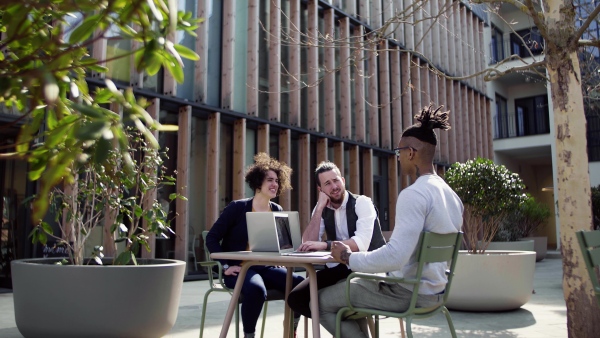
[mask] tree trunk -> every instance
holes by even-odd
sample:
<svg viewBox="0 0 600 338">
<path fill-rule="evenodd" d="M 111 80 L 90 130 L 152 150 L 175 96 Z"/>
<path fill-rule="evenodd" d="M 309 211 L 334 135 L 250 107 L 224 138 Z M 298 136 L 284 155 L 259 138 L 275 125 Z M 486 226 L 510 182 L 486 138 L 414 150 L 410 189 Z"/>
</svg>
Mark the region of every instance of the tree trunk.
<svg viewBox="0 0 600 338">
<path fill-rule="evenodd" d="M 575 234 L 578 230 L 592 230 L 592 224 L 590 186 L 586 133 L 586 122 L 580 80 L 580 70 L 577 55 L 577 44 L 570 40 L 575 34 L 575 14 L 573 4 L 566 0 L 548 0 L 547 5 L 546 21 L 549 37 L 546 48 L 547 69 L 551 80 L 551 91 L 553 107 L 557 163 L 557 177 L 558 207 L 560 226 L 560 235 L 563 264 L 563 290 L 567 308 L 567 324 L 569 337 L 597 337 L 600 330 L 600 312 Z"/>
</svg>

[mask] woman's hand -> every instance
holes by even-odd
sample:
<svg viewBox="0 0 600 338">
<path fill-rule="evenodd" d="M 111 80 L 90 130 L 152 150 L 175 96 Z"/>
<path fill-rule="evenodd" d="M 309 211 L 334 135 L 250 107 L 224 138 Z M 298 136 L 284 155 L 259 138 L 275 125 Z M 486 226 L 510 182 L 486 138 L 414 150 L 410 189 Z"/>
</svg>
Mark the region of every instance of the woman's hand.
<svg viewBox="0 0 600 338">
<path fill-rule="evenodd" d="M 238 274 L 241 270 L 241 266 L 230 266 L 229 268 L 224 271 L 224 274 L 228 276 L 237 276 Z"/>
<path fill-rule="evenodd" d="M 327 248 L 327 244 L 326 242 L 314 241 L 307 241 L 303 243 L 298 247 L 297 251 L 313 251 L 326 250 Z"/>
</svg>

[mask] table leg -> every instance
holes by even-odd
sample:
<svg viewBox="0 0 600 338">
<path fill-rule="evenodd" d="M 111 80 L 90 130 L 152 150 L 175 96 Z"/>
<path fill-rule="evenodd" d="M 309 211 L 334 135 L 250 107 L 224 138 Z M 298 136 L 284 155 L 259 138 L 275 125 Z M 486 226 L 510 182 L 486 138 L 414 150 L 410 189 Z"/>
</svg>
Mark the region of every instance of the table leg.
<svg viewBox="0 0 600 338">
<path fill-rule="evenodd" d="M 290 331 L 293 330 L 293 326 L 290 328 L 291 319 L 292 315 L 291 310 L 287 304 L 287 297 L 291 291 L 293 267 L 287 267 L 286 282 L 285 296 L 284 303 L 285 301 L 284 312 L 284 333 L 283 338 L 287 338 L 291 337 Z"/>
<path fill-rule="evenodd" d="M 310 304 L 312 321 L 313 331 L 313 338 L 320 338 L 320 323 L 319 314 L 318 293 L 316 272 L 312 264 L 303 264 L 305 268 L 309 278 L 310 298 Z"/>
<path fill-rule="evenodd" d="M 238 275 L 238 277 L 225 317 L 220 335 L 220 338 L 226 338 L 228 331 L 235 309 L 238 305 L 238 301 L 246 274 L 249 267 L 254 263 L 249 261 L 243 264 L 241 270 Z"/>
</svg>

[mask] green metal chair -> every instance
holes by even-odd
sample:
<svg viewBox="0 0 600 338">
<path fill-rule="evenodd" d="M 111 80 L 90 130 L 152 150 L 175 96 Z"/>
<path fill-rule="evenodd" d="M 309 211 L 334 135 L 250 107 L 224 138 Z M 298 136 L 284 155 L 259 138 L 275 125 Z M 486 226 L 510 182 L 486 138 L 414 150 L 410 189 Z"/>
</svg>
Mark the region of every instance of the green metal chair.
<svg viewBox="0 0 600 338">
<path fill-rule="evenodd" d="M 592 282 L 593 287 L 598 302 L 600 305 L 600 283 L 594 267 L 600 266 L 600 230 L 596 230 L 594 231 L 581 231 L 575 232 L 580 245 L 588 273 Z"/>
<path fill-rule="evenodd" d="M 379 316 L 391 317 L 400 319 L 404 318 L 406 322 L 408 337 L 412 337 L 411 322 L 413 318 L 417 319 L 428 318 L 440 312 L 443 312 L 447 320 L 452 337 L 456 338 L 454 326 L 449 312 L 445 305 L 449 294 L 456 262 L 463 235 L 463 232 L 448 234 L 439 234 L 427 232 L 423 232 L 419 238 L 417 261 L 418 259 L 418 266 L 415 278 L 411 279 L 379 276 L 361 273 L 352 273 L 347 277 L 346 284 L 346 298 L 348 306 L 340 309 L 337 314 L 336 321 L 336 338 L 340 337 L 341 324 L 342 318 L 347 319 L 355 319 L 374 316 L 375 320 L 373 336 L 379 338 Z M 395 283 L 413 284 L 414 288 L 409 307 L 406 311 L 400 313 L 364 308 L 355 307 L 351 304 L 350 295 L 350 281 L 354 278 L 358 278 Z M 419 286 L 424 265 L 432 262 L 449 262 L 449 268 L 446 272 L 448 279 L 442 303 L 434 307 L 424 308 L 420 308 L 416 307 Z"/>
<path fill-rule="evenodd" d="M 206 237 L 209 231 L 203 231 L 202 235 L 206 260 L 200 263 L 200 265 L 207 268 L 209 283 L 210 288 L 206 291 L 203 303 L 199 337 L 202 338 L 205 321 L 206 312 L 208 297 L 212 292 L 225 292 L 231 294 L 233 293 L 233 289 L 227 288 L 223 280 L 223 269 L 220 262 L 210 260 L 210 253 L 206 245 Z M 261 331 L 261 338 L 264 336 L 265 326 L 267 316 L 268 302 L 274 300 L 285 300 L 285 295 L 281 291 L 269 289 L 267 292 L 267 300 L 264 304 L 263 309 L 263 317 Z M 241 305 L 242 297 L 241 294 L 235 312 L 236 338 L 239 338 L 239 303 Z M 213 277 L 212 270 L 214 266 L 218 266 L 218 278 Z"/>
</svg>

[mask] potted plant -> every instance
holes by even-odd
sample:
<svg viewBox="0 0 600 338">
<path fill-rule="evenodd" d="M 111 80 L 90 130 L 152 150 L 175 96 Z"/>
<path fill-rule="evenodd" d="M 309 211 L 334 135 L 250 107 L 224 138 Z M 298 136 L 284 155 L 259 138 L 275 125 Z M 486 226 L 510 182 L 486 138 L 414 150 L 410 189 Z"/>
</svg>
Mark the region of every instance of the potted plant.
<svg viewBox="0 0 600 338">
<path fill-rule="evenodd" d="M 163 159 L 166 154 L 150 146 L 136 129 L 126 129 L 130 144 L 137 145 L 129 150 L 135 174 L 131 175 L 124 171 L 120 151 L 109 150 L 103 165 L 90 160 L 72 167 L 76 178 L 74 183 L 62 189 L 54 187 L 50 196 L 51 209 L 58 231 L 48 222 L 42 222 L 32 231 L 33 242 L 45 245 L 51 239 L 55 243 L 53 250 L 65 253 L 66 258 L 50 258 L 17 260 L 12 262 L 16 324 L 24 336 L 82 337 L 91 332 L 105 337 L 120 336 L 160 337 L 168 332 L 176 319 L 181 288 L 185 271 L 185 262 L 180 261 L 138 258 L 141 250 L 149 250 L 148 240 L 153 235 L 162 235 L 171 231 L 165 212 L 155 196 L 156 188 L 174 184 L 175 179 L 164 174 Z M 99 243 L 89 244 L 90 236 L 100 228 L 110 239 L 112 257 L 104 257 L 105 248 Z M 47 304 L 66 303 L 59 311 L 47 312 Z M 91 257 L 84 258 L 85 246 L 91 246 Z M 171 199 L 184 197 L 172 193 Z M 93 154 L 95 149 L 93 145 L 88 150 Z"/>
<path fill-rule="evenodd" d="M 453 287 L 447 303 L 448 308 L 471 311 L 498 311 L 515 309 L 526 303 L 531 296 L 533 285 L 533 275 L 535 267 L 535 253 L 531 251 L 487 250 L 489 243 L 500 230 L 503 221 L 511 211 L 519 207 L 525 197 L 523 193 L 524 184 L 519 176 L 511 172 L 505 166 L 496 164 L 490 159 L 478 158 L 464 163 L 454 163 L 445 175 L 445 179 L 459 196 L 464 204 L 463 227 L 466 250 L 462 250 L 457 261 Z"/>
<path fill-rule="evenodd" d="M 527 194 L 526 199 L 514 213 L 513 222 L 517 225 L 519 240 L 524 241 L 533 241 L 536 254 L 536 261 L 540 261 L 545 258 L 547 251 L 547 236 L 536 236 L 539 229 L 544 225 L 546 220 L 550 217 L 552 213 L 549 207 L 535 200 L 533 196 Z"/>
<path fill-rule="evenodd" d="M 153 196 L 157 185 L 172 182 L 161 181 L 160 158 L 153 130 L 166 130 L 145 110 L 148 104 L 143 97 L 135 97 L 134 90 L 103 79 L 107 63 L 129 58 L 137 71 L 155 77 L 161 68 L 179 82 L 183 81 L 183 58 L 198 60 L 198 54 L 178 43 L 177 30 L 194 35 L 200 20 L 192 18 L 192 13 L 179 12 L 177 2 L 156 0 L 142 1 L 70 1 L 50 0 L 42 3 L 10 1 L 0 4 L 1 45 L 0 66 L 0 103 L 24 117 L 16 122 L 23 125 L 14 152 L 1 154 L 0 158 L 25 157 L 29 163 L 28 179 L 37 182 L 37 193 L 31 204 L 33 223 L 37 225 L 31 235 L 33 241 L 42 243 L 52 238 L 67 258 L 13 261 L 11 266 L 17 327 L 24 336 L 67 337 L 101 336 L 106 337 L 158 337 L 167 333 L 175 322 L 185 263 L 172 260 L 139 260 L 136 253 L 147 247 L 148 237 L 169 227 Z M 119 249 L 97 246 L 90 250 L 90 260 L 83 259 L 87 242 L 99 228 L 112 237 Z M 103 52 L 92 54 L 110 32 L 111 40 L 118 39 L 132 48 L 116 49 L 117 55 L 108 57 Z M 57 230 L 48 222 L 47 211 L 53 206 L 59 208 Z M 126 128 L 133 125 L 138 133 L 131 134 Z M 111 252 L 111 258 L 103 258 L 104 252 Z M 61 184 L 64 190 L 55 190 Z M 95 89 L 88 86 L 91 81 Z"/>
</svg>

